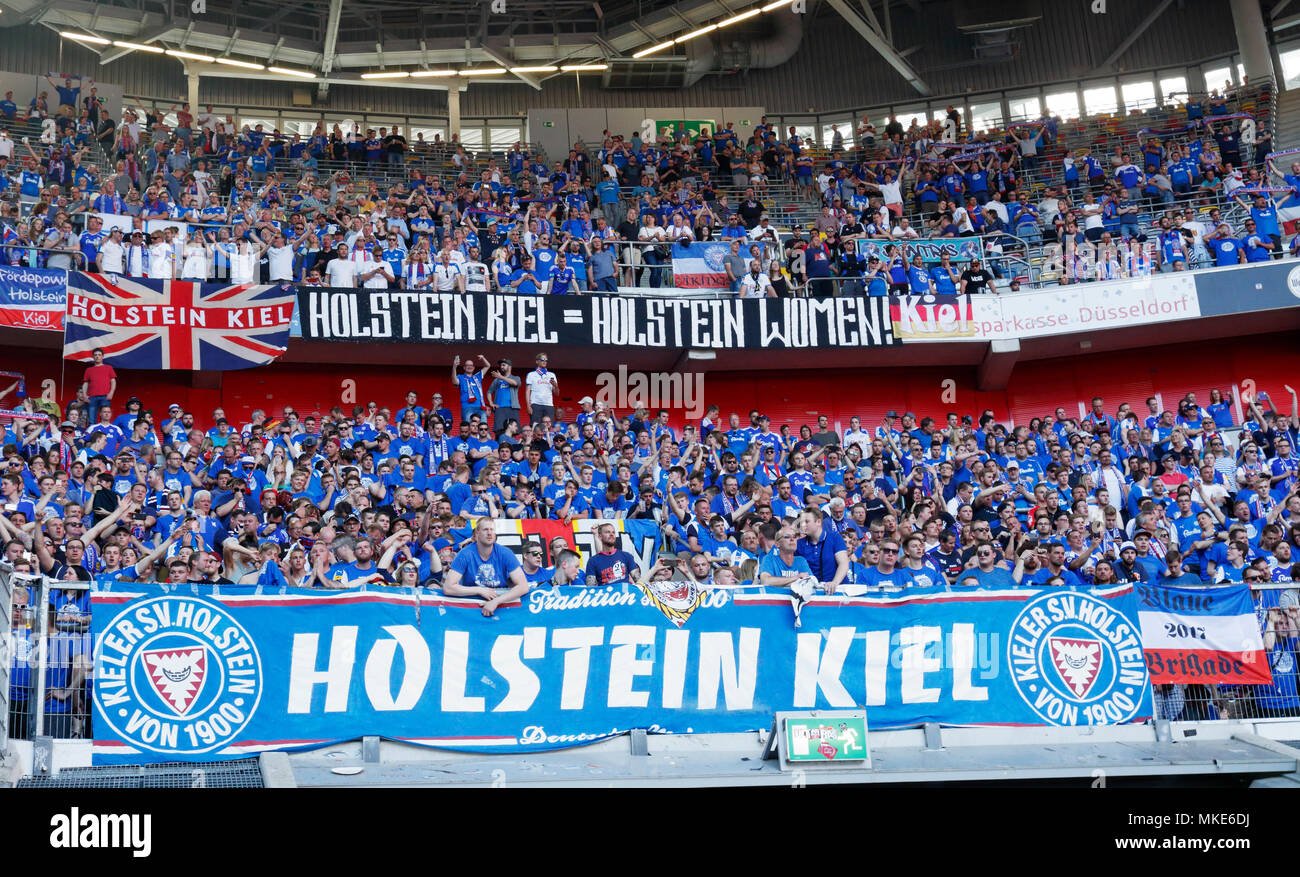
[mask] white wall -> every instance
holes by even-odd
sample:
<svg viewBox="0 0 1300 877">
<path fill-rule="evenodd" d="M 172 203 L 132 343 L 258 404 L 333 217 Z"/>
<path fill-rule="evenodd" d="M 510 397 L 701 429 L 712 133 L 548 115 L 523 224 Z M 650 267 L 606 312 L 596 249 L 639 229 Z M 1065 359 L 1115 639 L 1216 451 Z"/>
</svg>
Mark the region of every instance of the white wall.
<svg viewBox="0 0 1300 877">
<path fill-rule="evenodd" d="M 603 130 L 629 138 L 636 131 L 640 131 L 645 120 L 668 120 L 672 119 L 713 120 L 720 129 L 728 121 L 733 122 L 742 139 L 748 136 L 764 114 L 763 107 L 638 107 L 603 109 L 533 109 L 528 111 L 528 139 L 542 146 L 552 161 L 564 158 L 574 142 L 580 139 L 590 147 L 600 145 Z"/>
<path fill-rule="evenodd" d="M 22 112 L 40 92 L 46 92 L 49 105 L 52 112 L 57 111 L 58 95 L 55 89 L 45 77 L 0 71 L 0 98 L 7 91 L 13 91 L 13 99 Z M 91 86 L 95 87 L 99 96 L 113 119 L 119 122 L 123 95 L 123 86 L 110 83 L 94 82 L 82 79 L 80 98 L 88 97 Z M 51 76 L 55 81 L 62 85 L 62 80 L 55 76 Z"/>
</svg>

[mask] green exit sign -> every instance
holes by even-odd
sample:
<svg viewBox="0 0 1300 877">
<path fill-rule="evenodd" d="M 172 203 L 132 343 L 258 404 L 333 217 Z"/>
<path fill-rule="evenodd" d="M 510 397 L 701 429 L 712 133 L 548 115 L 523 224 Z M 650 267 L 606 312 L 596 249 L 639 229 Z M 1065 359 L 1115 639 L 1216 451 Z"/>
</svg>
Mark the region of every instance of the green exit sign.
<svg viewBox="0 0 1300 877">
<path fill-rule="evenodd" d="M 549 128 L 554 127 L 554 122 L 550 121 L 544 121 L 542 126 Z"/>
<path fill-rule="evenodd" d="M 744 126 L 748 126 L 751 124 L 750 120 L 744 119 L 746 120 L 741 120 L 741 125 Z"/>
<path fill-rule="evenodd" d="M 863 761 L 868 757 L 866 743 L 866 721 L 864 715 L 841 714 L 822 717 L 786 717 L 785 722 L 785 745 L 787 762 L 823 762 Z"/>
</svg>

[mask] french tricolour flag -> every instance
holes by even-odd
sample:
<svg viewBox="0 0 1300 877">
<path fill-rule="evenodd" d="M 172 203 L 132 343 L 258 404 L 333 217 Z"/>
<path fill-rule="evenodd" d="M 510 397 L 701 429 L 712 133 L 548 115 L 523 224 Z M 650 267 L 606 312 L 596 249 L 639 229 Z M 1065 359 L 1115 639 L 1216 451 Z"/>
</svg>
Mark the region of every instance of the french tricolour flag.
<svg viewBox="0 0 1300 877">
<path fill-rule="evenodd" d="M 1136 586 L 1143 646 L 1152 683 L 1235 684 L 1270 684 L 1271 675 L 1264 649 L 1259 625 L 1249 590 L 1242 584 L 1205 588 L 1179 588 L 1145 584 Z"/>
</svg>

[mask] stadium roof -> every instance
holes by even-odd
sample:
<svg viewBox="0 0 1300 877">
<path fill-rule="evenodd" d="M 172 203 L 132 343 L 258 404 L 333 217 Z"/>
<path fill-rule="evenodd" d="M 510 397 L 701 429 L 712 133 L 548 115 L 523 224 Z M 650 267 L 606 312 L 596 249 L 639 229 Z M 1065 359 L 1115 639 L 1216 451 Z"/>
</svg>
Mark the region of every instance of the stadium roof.
<svg viewBox="0 0 1300 877">
<path fill-rule="evenodd" d="M 606 78 L 626 79 L 629 66 L 698 66 L 710 40 L 695 39 L 737 25 L 736 35 L 747 43 L 744 33 L 792 0 L 392 0 L 111 0 L 0 0 L 1 26 L 40 24 L 66 36 L 80 35 L 106 65 L 133 52 L 165 51 L 191 63 L 207 60 L 202 75 L 258 77 L 267 73 L 248 64 L 287 68 L 316 76 L 323 84 L 393 76 L 404 86 L 447 88 L 459 72 L 484 71 L 496 81 L 524 82 L 537 89 L 548 76 L 565 74 L 567 67 L 606 71 Z M 924 94 L 928 90 L 885 36 L 888 26 L 887 1 L 879 14 L 843 0 L 825 1 Z M 759 67 L 782 62 L 790 53 L 778 51 Z M 900 0 L 916 9 L 922 0 Z"/>
</svg>

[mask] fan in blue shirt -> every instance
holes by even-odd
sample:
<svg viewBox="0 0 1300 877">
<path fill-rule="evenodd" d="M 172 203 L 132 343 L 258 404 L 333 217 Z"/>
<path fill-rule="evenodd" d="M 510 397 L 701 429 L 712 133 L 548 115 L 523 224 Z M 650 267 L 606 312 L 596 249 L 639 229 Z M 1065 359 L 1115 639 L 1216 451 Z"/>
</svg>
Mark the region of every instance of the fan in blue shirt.
<svg viewBox="0 0 1300 877">
<path fill-rule="evenodd" d="M 929 295 L 933 290 L 931 276 L 924 266 L 921 256 L 917 254 L 908 270 L 908 278 L 910 293 L 914 295 Z"/>
<path fill-rule="evenodd" d="M 550 282 L 549 293 L 553 295 L 561 295 L 573 293 L 576 288 L 576 275 L 574 269 L 566 265 L 564 257 L 561 253 L 557 258 L 555 265 L 550 272 Z"/>
<path fill-rule="evenodd" d="M 1255 221 L 1247 221 L 1245 236 L 1241 241 L 1245 253 L 1246 261 L 1249 263 L 1269 261 L 1274 245 L 1269 239 L 1258 232 Z"/>
<path fill-rule="evenodd" d="M 1224 266 L 1235 265 L 1245 260 L 1241 241 L 1232 236 L 1227 223 L 1221 223 L 1219 233 L 1223 236 L 1212 238 L 1212 245 L 1216 266 Z"/>
</svg>

